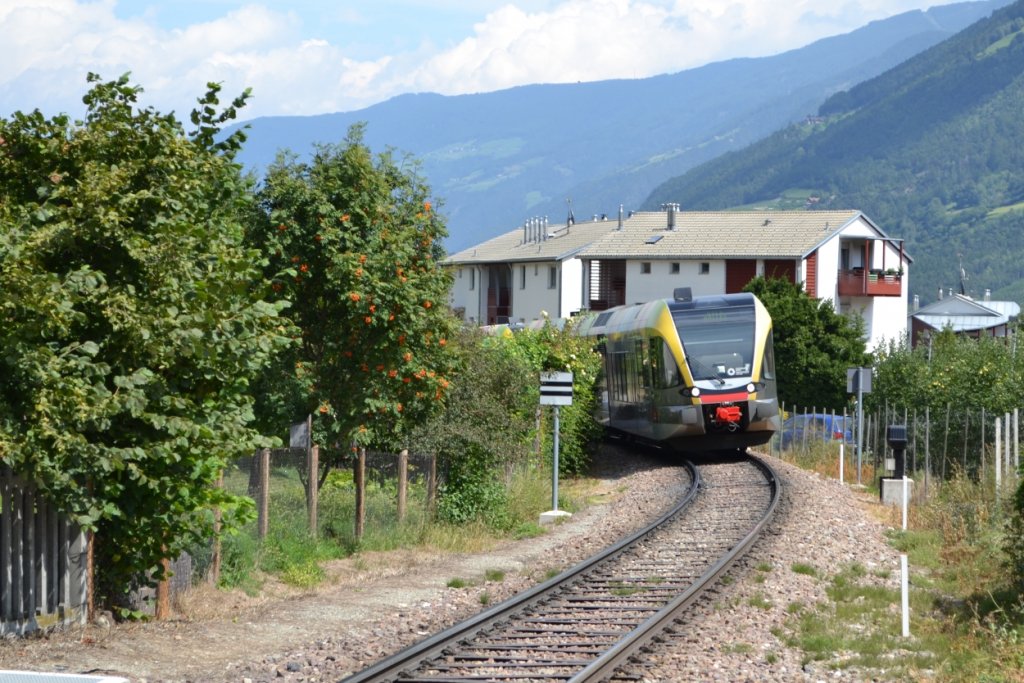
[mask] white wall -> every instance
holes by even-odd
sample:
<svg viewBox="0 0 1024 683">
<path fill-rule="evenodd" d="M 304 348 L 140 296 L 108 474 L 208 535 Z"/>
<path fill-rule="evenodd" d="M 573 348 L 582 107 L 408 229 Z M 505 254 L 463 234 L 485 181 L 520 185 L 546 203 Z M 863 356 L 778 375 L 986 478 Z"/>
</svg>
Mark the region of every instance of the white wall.
<svg viewBox="0 0 1024 683">
<path fill-rule="evenodd" d="M 460 265 L 462 266 L 452 266 L 451 271 L 453 279 L 453 285 L 450 293 L 449 304 L 452 309 L 465 308 L 464 319 L 478 322 L 482 319 L 480 311 L 480 270 L 474 266 Z M 474 288 L 470 290 L 470 286 L 474 281 L 473 270 L 476 271 Z"/>
<path fill-rule="evenodd" d="M 572 258 L 561 263 L 561 298 L 558 313 L 560 317 L 569 317 L 583 308 L 583 293 L 584 289 L 583 276 L 583 261 L 577 258 Z"/>
<path fill-rule="evenodd" d="M 542 311 L 546 311 L 551 318 L 558 317 L 559 295 L 558 281 L 563 277 L 560 272 L 554 288 L 549 287 L 549 271 L 551 267 L 559 268 L 559 263 L 555 261 L 548 262 L 533 262 L 521 264 L 517 263 L 512 265 L 512 321 L 530 322 L 540 318 Z M 524 267 L 525 269 L 525 287 L 523 280 Z"/>
<path fill-rule="evenodd" d="M 725 262 L 721 260 L 681 260 L 677 261 L 665 260 L 629 260 L 626 267 L 626 304 L 642 303 L 658 299 L 672 298 L 675 287 L 690 287 L 693 296 L 719 294 L 725 291 Z M 642 273 L 642 263 L 650 263 L 650 274 Z M 671 273 L 672 263 L 678 263 L 680 272 L 676 274 Z M 709 273 L 704 274 L 700 273 L 702 263 L 708 264 Z"/>
<path fill-rule="evenodd" d="M 817 289 L 816 296 L 820 299 L 830 299 L 835 303 L 838 298 L 838 272 L 840 265 L 840 240 L 838 236 L 819 247 L 817 254 Z M 807 262 L 803 261 L 803 282 L 807 282 Z"/>
</svg>

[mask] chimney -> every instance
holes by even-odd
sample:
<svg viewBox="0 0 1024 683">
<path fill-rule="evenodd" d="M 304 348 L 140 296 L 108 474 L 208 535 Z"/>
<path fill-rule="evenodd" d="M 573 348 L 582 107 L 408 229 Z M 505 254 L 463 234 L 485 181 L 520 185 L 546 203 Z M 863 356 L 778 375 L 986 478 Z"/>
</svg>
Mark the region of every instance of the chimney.
<svg viewBox="0 0 1024 683">
<path fill-rule="evenodd" d="M 982 299 L 986 302 L 990 302 L 991 300 L 991 290 L 987 288 L 984 291 L 984 299 Z"/>
<path fill-rule="evenodd" d="M 546 215 L 543 219 L 538 219 L 541 227 L 542 241 L 546 241 L 548 238 L 548 219 Z"/>
<path fill-rule="evenodd" d="M 618 214 L 618 223 L 617 230 L 622 230 L 623 226 L 623 212 L 624 208 L 622 204 L 620 204 Z"/>
<path fill-rule="evenodd" d="M 529 232 L 530 224 L 528 219 L 524 221 L 523 230 L 523 239 L 522 244 L 528 244 L 530 237 Z"/>
<path fill-rule="evenodd" d="M 938 300 L 942 300 L 944 296 L 944 291 L 942 287 L 940 287 L 938 291 Z"/>
<path fill-rule="evenodd" d="M 913 295 L 912 311 L 917 312 L 920 307 L 920 298 L 918 294 Z"/>
<path fill-rule="evenodd" d="M 664 204 L 667 212 L 667 229 L 671 231 L 676 229 L 676 213 L 679 207 L 679 204 L 673 203 Z"/>
</svg>

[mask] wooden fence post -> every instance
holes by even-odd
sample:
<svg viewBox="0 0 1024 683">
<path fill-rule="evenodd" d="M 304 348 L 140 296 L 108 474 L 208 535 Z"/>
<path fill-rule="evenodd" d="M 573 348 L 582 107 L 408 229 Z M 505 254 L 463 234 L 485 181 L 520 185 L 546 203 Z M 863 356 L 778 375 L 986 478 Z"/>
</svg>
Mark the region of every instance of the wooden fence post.
<svg viewBox="0 0 1024 683">
<path fill-rule="evenodd" d="M 426 499 L 428 514 L 432 516 L 434 512 L 436 500 L 437 477 L 436 464 L 436 454 L 429 454 L 427 466 Z"/>
<path fill-rule="evenodd" d="M 407 492 L 408 480 L 408 449 L 402 449 L 398 455 L 398 467 L 397 514 L 399 522 L 404 522 L 406 515 Z"/>
<path fill-rule="evenodd" d="M 258 485 L 256 490 L 258 515 L 258 535 L 260 540 L 266 539 L 269 528 L 269 504 L 270 482 L 270 448 L 264 448 L 259 451 L 256 466 L 258 473 L 257 477 Z"/>
<path fill-rule="evenodd" d="M 170 562 L 168 558 L 164 557 L 160 562 L 163 572 L 163 578 L 158 582 L 156 590 L 155 620 L 166 620 L 171 616 L 170 601 L 170 580 L 169 576 L 170 568 Z M 167 550 L 165 545 L 162 553 L 166 556 Z"/>
<path fill-rule="evenodd" d="M 319 445 L 312 445 L 307 452 L 307 470 L 308 474 L 307 483 L 307 506 L 310 533 L 314 539 L 318 536 L 318 489 Z"/>
<path fill-rule="evenodd" d="M 942 480 L 944 483 L 947 479 L 947 463 L 949 434 L 949 421 L 951 408 L 951 404 L 947 402 L 946 407 L 946 411 L 944 427 L 943 455 L 942 466 Z"/>
<path fill-rule="evenodd" d="M 211 560 L 211 565 L 208 580 L 211 585 L 216 586 L 219 582 L 219 576 L 221 567 L 222 547 L 221 535 L 220 535 L 222 523 L 222 510 L 218 507 L 214 512 L 214 545 Z M 217 483 L 217 488 L 224 489 L 224 473 L 221 469 Z"/>
<path fill-rule="evenodd" d="M 981 407 L 981 414 L 981 481 L 984 482 L 987 476 L 986 457 L 986 417 L 985 408 Z"/>
<path fill-rule="evenodd" d="M 355 492 L 355 525 L 354 534 L 357 541 L 361 539 L 364 533 L 365 521 L 365 501 L 366 491 L 365 484 L 366 452 L 364 447 L 360 447 L 358 453 L 355 463 L 354 478 Z"/>
<path fill-rule="evenodd" d="M 925 413 L 925 465 L 924 498 L 927 499 L 929 492 L 929 486 L 931 475 L 930 442 L 930 406 L 926 406 Z"/>
</svg>

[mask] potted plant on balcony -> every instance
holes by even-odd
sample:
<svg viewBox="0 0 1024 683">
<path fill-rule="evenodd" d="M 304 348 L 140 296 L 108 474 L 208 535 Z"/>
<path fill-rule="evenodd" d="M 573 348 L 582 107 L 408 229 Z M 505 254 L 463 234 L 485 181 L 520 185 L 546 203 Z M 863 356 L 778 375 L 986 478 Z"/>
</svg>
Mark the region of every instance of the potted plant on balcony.
<svg viewBox="0 0 1024 683">
<path fill-rule="evenodd" d="M 884 271 L 884 275 L 885 281 L 890 282 L 895 282 L 902 276 L 903 272 L 903 268 L 889 268 Z"/>
</svg>

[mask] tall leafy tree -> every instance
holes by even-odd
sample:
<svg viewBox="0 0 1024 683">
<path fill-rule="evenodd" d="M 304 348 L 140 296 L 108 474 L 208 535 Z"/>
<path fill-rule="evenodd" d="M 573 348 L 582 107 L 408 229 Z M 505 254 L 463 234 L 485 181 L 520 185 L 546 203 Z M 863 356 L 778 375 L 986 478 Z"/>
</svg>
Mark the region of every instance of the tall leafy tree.
<svg viewBox="0 0 1024 683">
<path fill-rule="evenodd" d="M 451 278 L 440 265 L 445 224 L 430 200 L 430 191 L 412 161 L 396 160 L 390 151 L 375 156 L 363 142 L 363 126 L 356 125 L 342 144 L 317 146 L 309 162 L 299 162 L 294 155 L 282 155 L 268 171 L 258 195 L 260 213 L 251 238 L 268 256 L 267 274 L 278 297 L 291 301 L 290 317 L 301 330 L 301 342 L 287 362 L 269 374 L 266 383 L 279 387 L 280 403 L 266 406 L 265 414 L 281 425 L 314 413 L 320 438 L 343 446 L 350 442 L 401 447 L 407 445 L 407 426 L 426 418 L 441 404 L 448 388 L 452 359 L 446 348 L 453 323 L 446 307 Z"/>
<path fill-rule="evenodd" d="M 278 304 L 261 299 L 259 254 L 243 246 L 242 210 L 251 194 L 232 158 L 242 139 L 237 135 L 215 142 L 220 124 L 234 117 L 246 96 L 221 109 L 213 84 L 191 119 L 197 130 L 189 134 L 175 117 L 137 106 L 138 88 L 125 77 L 107 83 L 90 74 L 85 121 L 20 112 L 0 121 L 0 458 L 34 482 L 76 521 L 95 532 L 97 562 L 109 601 L 163 559 L 212 532 L 211 507 L 223 509 L 228 526 L 247 514 L 247 505 L 213 486 L 226 462 L 257 445 L 248 382 L 290 338 Z"/>
<path fill-rule="evenodd" d="M 810 406 L 840 410 L 846 403 L 846 372 L 848 368 L 864 366 L 870 362 L 864 339 L 862 320 L 837 314 L 828 300 L 819 301 L 808 296 L 799 285 L 784 279 L 757 277 L 745 287 L 745 291 L 752 292 L 763 302 L 773 320 L 779 398 L 789 405 Z"/>
</svg>

